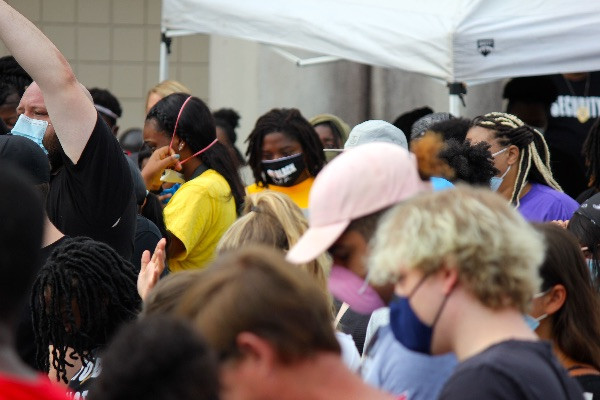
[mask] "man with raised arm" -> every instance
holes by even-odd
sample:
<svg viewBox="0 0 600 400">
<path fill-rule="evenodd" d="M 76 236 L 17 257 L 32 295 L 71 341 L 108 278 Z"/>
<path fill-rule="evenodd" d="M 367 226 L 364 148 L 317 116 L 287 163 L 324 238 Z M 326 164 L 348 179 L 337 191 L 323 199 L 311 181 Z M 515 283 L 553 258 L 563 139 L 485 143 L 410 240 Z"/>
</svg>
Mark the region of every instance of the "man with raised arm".
<svg viewBox="0 0 600 400">
<path fill-rule="evenodd" d="M 19 118 L 12 131 L 16 135 L 26 136 L 40 145 L 48 154 L 53 172 L 46 206 L 49 218 L 61 231 L 70 236 L 87 236 L 110 245 L 126 259 L 130 259 L 132 253 L 136 211 L 131 178 L 125 158 L 110 129 L 98 114 L 88 92 L 77 80 L 67 61 L 50 40 L 32 23 L 12 8 L 4 1 L 0 1 L 0 39 L 23 68 L 30 74 L 34 81 L 26 90 L 17 108 Z"/>
</svg>

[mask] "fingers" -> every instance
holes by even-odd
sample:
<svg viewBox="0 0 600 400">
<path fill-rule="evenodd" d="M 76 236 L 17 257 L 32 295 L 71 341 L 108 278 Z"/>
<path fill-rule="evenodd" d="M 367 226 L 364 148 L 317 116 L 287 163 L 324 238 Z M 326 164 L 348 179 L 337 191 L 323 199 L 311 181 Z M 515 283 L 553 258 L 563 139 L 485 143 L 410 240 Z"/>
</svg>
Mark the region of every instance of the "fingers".
<svg viewBox="0 0 600 400">
<path fill-rule="evenodd" d="M 176 162 L 173 167 L 176 171 L 180 171 L 182 168 L 180 161 L 180 155 L 176 153 L 174 149 L 170 148 L 169 149 L 169 153 L 171 158 L 175 160 Z"/>
<path fill-rule="evenodd" d="M 159 195 L 158 198 L 161 203 L 163 202 L 163 201 L 172 197 L 172 193 L 165 193 L 167 194 Z"/>
<path fill-rule="evenodd" d="M 144 270 L 147 266 L 150 261 L 151 257 L 150 256 L 150 251 L 146 250 L 145 250 L 142 255 L 141 260 L 141 269 Z"/>
</svg>

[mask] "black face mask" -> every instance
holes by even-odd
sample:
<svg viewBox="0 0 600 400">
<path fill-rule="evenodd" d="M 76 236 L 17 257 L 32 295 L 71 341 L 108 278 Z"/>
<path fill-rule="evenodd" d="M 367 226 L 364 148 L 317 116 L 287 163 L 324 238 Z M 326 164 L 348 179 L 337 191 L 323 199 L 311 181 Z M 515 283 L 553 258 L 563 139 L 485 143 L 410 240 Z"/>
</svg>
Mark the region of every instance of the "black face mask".
<svg viewBox="0 0 600 400">
<path fill-rule="evenodd" d="M 305 165 L 302 152 L 294 155 L 277 159 L 276 160 L 262 161 L 263 176 L 267 183 L 279 186 L 284 186 L 288 187 L 294 185 L 296 181 L 305 169 Z"/>
</svg>

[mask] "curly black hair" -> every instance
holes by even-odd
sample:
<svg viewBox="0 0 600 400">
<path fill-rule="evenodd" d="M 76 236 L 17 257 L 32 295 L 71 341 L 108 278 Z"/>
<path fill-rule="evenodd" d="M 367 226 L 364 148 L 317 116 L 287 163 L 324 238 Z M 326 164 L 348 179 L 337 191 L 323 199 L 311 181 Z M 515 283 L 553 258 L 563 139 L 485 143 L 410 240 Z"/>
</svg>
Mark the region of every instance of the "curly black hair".
<svg viewBox="0 0 600 400">
<path fill-rule="evenodd" d="M 462 143 L 465 140 L 467 133 L 471 126 L 471 120 L 464 118 L 453 118 L 448 120 L 439 122 L 432 125 L 429 130 L 439 133 L 443 136 L 444 140 L 454 139 Z"/>
<path fill-rule="evenodd" d="M 299 110 L 294 108 L 287 109 L 282 108 L 280 109 L 273 109 L 260 117 L 257 121 L 255 126 L 246 141 L 248 144 L 246 154 L 249 158 L 248 163 L 252 170 L 257 185 L 264 187 L 268 186 L 262 172 L 262 147 L 264 138 L 267 134 L 279 132 L 300 143 L 304 156 L 307 168 L 311 176 L 316 176 L 325 165 L 325 158 L 321 142 L 317 133 L 307 120 L 303 117 Z"/>
<path fill-rule="evenodd" d="M 122 328 L 107 348 L 102 357 L 102 372 L 91 388 L 88 396 L 88 400 L 127 400 L 132 399 L 161 400 L 217 400 L 219 390 L 217 361 L 215 355 L 189 322 L 166 315 L 159 314 L 145 317 Z"/>
<path fill-rule="evenodd" d="M 5 56 L 0 58 L 0 82 L 13 87 L 21 98 L 25 90 L 33 81 L 29 74 L 20 66 L 13 56 Z M 0 104 L 4 103 L 0 100 Z"/>
<path fill-rule="evenodd" d="M 461 181 L 473 185 L 489 186 L 490 179 L 498 173 L 498 170 L 494 167 L 493 158 L 489 150 L 490 146 L 487 142 L 482 142 L 472 145 L 469 140 L 462 142 L 456 139 L 448 139 L 445 143 L 444 147 L 440 152 L 438 157 L 446 162 L 455 172 L 455 176 L 453 181 Z"/>
<path fill-rule="evenodd" d="M 137 277 L 134 266 L 123 258 L 109 246 L 86 237 L 67 238 L 50 256 L 39 272 L 33 286 L 31 301 L 36 350 L 36 364 L 41 371 L 49 372 L 51 362 L 56 371 L 57 378 L 67 382 L 66 372 L 67 356 L 89 363 L 93 358 L 92 351 L 105 346 L 121 323 L 137 318 L 141 304 L 141 300 L 137 292 Z M 49 345 L 53 346 L 52 355 L 49 351 Z"/>
</svg>

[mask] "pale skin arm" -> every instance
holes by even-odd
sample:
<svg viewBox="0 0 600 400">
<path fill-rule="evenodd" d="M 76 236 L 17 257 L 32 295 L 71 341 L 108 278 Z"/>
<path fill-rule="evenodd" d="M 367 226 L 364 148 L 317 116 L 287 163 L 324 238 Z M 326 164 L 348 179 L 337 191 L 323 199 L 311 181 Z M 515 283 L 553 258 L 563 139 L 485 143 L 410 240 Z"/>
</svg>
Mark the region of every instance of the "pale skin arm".
<svg viewBox="0 0 600 400">
<path fill-rule="evenodd" d="M 77 163 L 88 141 L 96 122 L 97 114 L 90 96 L 86 89 L 79 83 L 66 59 L 48 38 L 32 23 L 5 2 L 0 0 L 0 38 L 10 52 L 24 69 L 28 72 L 41 89 L 49 116 L 65 153 L 73 163 Z"/>
<path fill-rule="evenodd" d="M 138 293 L 143 302 L 145 300 L 150 290 L 155 286 L 159 279 L 159 278 L 165 267 L 165 251 L 166 241 L 163 237 L 158 243 L 151 258 L 150 253 L 147 249 L 142 255 L 141 262 L 141 268 L 138 277 L 137 285 Z"/>
<path fill-rule="evenodd" d="M 185 248 L 183 244 L 179 239 L 172 235 L 170 236 L 171 243 L 167 252 L 166 248 L 166 239 L 161 239 L 158 243 L 152 256 L 148 250 L 144 251 L 141 260 L 141 268 L 138 276 L 137 285 L 138 293 L 143 302 L 145 300 L 148 294 L 154 287 L 158 281 L 160 276 L 164 270 L 165 266 L 165 261 L 167 257 L 167 253 L 172 257 L 172 252 L 184 252 Z"/>
</svg>

